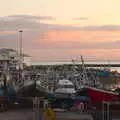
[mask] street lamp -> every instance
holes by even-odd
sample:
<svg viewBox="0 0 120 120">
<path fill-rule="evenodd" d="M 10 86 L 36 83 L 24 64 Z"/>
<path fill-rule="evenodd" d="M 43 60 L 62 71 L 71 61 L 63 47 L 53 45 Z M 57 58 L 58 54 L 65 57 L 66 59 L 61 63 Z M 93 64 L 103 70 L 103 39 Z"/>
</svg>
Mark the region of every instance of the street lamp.
<svg viewBox="0 0 120 120">
<path fill-rule="evenodd" d="M 22 63 L 22 36 L 23 30 L 19 30 L 20 35 L 19 33 L 20 36 L 19 37 L 20 49 L 20 59 Z"/>
<path fill-rule="evenodd" d="M 23 69 L 22 64 L 22 35 L 23 31 L 21 30 L 19 30 L 19 46 L 18 44 L 19 48 L 19 53 L 18 51 L 19 55 L 19 67 L 18 78 L 18 82 L 22 81 L 21 80 L 22 75 L 21 77 L 22 74 L 22 67 Z"/>
</svg>

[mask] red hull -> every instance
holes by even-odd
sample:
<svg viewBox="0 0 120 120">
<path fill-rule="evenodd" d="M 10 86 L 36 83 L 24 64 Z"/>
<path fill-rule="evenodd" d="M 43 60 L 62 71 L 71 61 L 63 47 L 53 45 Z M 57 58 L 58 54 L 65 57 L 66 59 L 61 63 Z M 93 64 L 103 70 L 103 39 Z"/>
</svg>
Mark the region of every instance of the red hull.
<svg viewBox="0 0 120 120">
<path fill-rule="evenodd" d="M 92 102 L 96 102 L 109 101 L 117 101 L 119 97 L 120 96 L 116 93 L 111 92 L 98 89 L 92 88 L 87 88 L 87 97 L 89 97 L 90 98 Z"/>
</svg>

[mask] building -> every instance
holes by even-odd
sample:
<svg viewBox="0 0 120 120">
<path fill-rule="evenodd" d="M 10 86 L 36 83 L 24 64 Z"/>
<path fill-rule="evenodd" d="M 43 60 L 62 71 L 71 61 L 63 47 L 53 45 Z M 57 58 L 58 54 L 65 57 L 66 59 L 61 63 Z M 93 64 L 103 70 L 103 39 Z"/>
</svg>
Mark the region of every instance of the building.
<svg viewBox="0 0 120 120">
<path fill-rule="evenodd" d="M 0 84 L 3 84 L 4 76 L 6 76 L 7 81 L 11 79 L 11 75 L 14 73 L 19 72 L 20 69 L 24 69 L 25 65 L 26 67 L 27 65 L 24 60 L 24 58 L 28 57 L 30 57 L 24 54 L 21 56 L 20 55 L 16 50 L 7 48 L 3 48 L 1 49 L 0 50 Z"/>
</svg>

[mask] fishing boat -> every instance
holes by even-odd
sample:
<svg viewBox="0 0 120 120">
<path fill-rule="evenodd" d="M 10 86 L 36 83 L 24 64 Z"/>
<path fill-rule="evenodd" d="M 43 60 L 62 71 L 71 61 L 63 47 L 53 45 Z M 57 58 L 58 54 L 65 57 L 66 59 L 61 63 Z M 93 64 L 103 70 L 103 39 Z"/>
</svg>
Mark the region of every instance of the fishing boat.
<svg viewBox="0 0 120 120">
<path fill-rule="evenodd" d="M 98 102 L 109 101 L 107 102 L 118 101 L 119 99 L 119 94 L 117 92 L 107 91 L 109 90 L 104 90 L 96 88 L 90 87 L 86 87 L 86 92 L 87 98 L 88 96 L 91 100 L 91 101 L 95 103 Z"/>
<path fill-rule="evenodd" d="M 74 95 L 76 91 L 75 92 L 75 88 L 73 84 L 70 80 L 64 79 L 60 80 L 59 80 L 56 86 L 55 93 L 56 97 L 59 98 L 68 98 Z"/>
<path fill-rule="evenodd" d="M 41 81 L 38 77 L 37 75 L 32 75 L 28 74 L 27 77 L 23 76 L 25 77 L 21 78 L 20 82 L 16 84 L 14 82 L 14 88 L 16 92 L 16 94 L 17 94 L 23 97 L 36 97 L 39 96 L 37 97 L 42 96 L 45 94 L 46 90 L 45 86 L 43 85 L 42 85 Z"/>
<path fill-rule="evenodd" d="M 83 71 L 83 75 L 81 80 L 83 81 L 82 83 L 83 87 L 77 90 L 76 94 L 78 95 L 76 96 L 88 96 L 86 97 L 90 98 L 91 102 L 96 103 L 106 101 L 115 101 L 119 100 L 119 94 L 117 92 L 113 92 L 102 87 L 100 86 L 102 86 L 99 79 L 97 79 L 93 76 L 91 71 L 88 69 L 86 69 L 84 62 L 84 60 L 82 56 L 81 55 L 82 67 Z M 103 73 L 107 73 L 106 71 Z M 88 77 L 90 76 L 92 76 L 92 77 Z M 89 76 L 88 75 L 89 72 Z"/>
</svg>

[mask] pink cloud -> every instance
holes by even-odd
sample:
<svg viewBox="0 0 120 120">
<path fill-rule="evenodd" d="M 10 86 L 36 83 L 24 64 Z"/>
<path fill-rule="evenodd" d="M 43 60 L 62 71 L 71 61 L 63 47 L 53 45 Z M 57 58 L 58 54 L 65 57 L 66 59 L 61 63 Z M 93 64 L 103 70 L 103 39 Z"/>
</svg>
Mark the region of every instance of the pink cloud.
<svg viewBox="0 0 120 120">
<path fill-rule="evenodd" d="M 72 49 L 66 50 L 62 49 L 64 50 L 54 49 L 46 49 L 48 50 L 44 49 L 27 49 L 26 52 L 30 54 L 31 54 L 32 58 L 32 61 L 38 62 L 41 61 L 71 61 L 72 58 L 80 58 L 80 57 L 82 54 L 85 59 L 85 61 L 88 60 L 103 60 L 107 61 L 112 60 L 120 60 L 120 49 L 110 49 L 112 50 L 104 49 L 99 49 L 101 50 L 95 49 L 74 49 L 76 50 Z M 110 57 L 113 56 L 115 57 Z"/>
<path fill-rule="evenodd" d="M 94 41 L 92 42 L 99 41 L 108 41 L 119 40 L 120 38 L 120 31 L 66 31 L 60 30 L 62 31 L 57 31 L 53 30 L 55 31 L 48 31 L 44 37 L 43 40 L 46 41 L 53 41 L 57 42 L 62 41 L 62 42 L 67 41 L 79 41 L 90 42 Z M 36 41 L 36 42 L 40 42 L 41 40 L 40 38 L 39 40 L 39 36 Z"/>
</svg>

